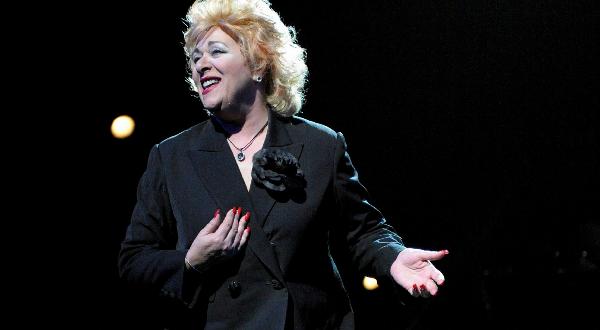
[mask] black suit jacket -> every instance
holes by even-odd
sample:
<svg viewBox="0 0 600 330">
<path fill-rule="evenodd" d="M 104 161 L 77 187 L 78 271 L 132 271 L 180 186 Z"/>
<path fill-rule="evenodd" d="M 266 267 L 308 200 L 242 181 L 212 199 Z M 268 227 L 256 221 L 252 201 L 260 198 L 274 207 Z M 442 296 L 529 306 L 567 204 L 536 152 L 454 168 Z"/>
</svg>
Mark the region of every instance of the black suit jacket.
<svg viewBox="0 0 600 330">
<path fill-rule="evenodd" d="M 350 160 L 343 135 L 324 126 L 298 117 L 283 118 L 271 113 L 268 132 L 263 148 L 283 149 L 295 155 L 305 176 L 306 186 L 301 193 L 275 195 L 253 182 L 248 192 L 223 133 L 211 119 L 203 122 L 154 146 L 150 152 L 147 168 L 139 183 L 137 201 L 120 253 L 119 264 L 121 277 L 132 283 L 141 284 L 186 306 L 173 321 L 183 328 L 232 329 L 283 329 L 293 327 L 298 329 L 353 328 L 353 315 L 347 295 L 329 249 L 330 235 L 340 235 L 358 269 L 381 277 L 389 275 L 389 268 L 399 252 L 404 248 L 400 238 L 386 222 L 379 211 L 368 203 L 367 190 L 359 183 L 357 174 Z M 184 265 L 184 256 L 200 229 L 206 225 L 217 208 L 227 211 L 236 205 L 252 212 L 249 224 L 252 230 L 247 246 L 237 257 L 202 274 L 187 270 Z"/>
</svg>

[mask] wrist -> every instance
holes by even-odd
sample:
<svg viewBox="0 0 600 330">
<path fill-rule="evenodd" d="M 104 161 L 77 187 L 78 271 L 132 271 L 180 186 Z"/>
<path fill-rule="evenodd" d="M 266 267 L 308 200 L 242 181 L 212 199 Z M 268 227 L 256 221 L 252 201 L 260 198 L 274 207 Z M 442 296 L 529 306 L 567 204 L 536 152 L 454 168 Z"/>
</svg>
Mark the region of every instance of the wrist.
<svg viewBox="0 0 600 330">
<path fill-rule="evenodd" d="M 193 265 L 186 256 L 184 259 L 185 266 L 187 270 L 192 270 L 199 273 L 202 273 L 202 271 Z"/>
</svg>

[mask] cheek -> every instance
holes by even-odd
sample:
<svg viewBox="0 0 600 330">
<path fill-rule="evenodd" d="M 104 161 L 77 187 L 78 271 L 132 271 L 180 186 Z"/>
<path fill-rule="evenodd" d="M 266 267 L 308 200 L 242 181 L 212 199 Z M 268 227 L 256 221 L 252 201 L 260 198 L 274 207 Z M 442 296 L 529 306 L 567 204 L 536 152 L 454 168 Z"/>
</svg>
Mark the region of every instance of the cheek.
<svg viewBox="0 0 600 330">
<path fill-rule="evenodd" d="M 197 88 L 199 85 L 199 76 L 197 72 L 197 71 L 192 68 L 192 79 L 196 86 Z"/>
<path fill-rule="evenodd" d="M 241 67 L 236 68 L 236 85 L 241 86 L 245 86 L 252 83 L 253 82 L 251 73 L 248 69 L 248 68 L 244 66 L 239 66 Z"/>
</svg>

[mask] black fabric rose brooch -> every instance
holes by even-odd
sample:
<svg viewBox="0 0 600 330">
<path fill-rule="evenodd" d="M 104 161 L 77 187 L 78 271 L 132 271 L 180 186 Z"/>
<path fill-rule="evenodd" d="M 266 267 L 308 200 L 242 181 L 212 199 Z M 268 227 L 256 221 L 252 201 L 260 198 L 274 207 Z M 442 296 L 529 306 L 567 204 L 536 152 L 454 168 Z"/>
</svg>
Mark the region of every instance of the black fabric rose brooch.
<svg viewBox="0 0 600 330">
<path fill-rule="evenodd" d="M 254 154 L 253 161 L 252 177 L 256 184 L 274 192 L 286 192 L 291 193 L 305 188 L 306 184 L 303 171 L 300 168 L 297 160 L 294 155 L 286 151 L 278 149 L 263 149 Z"/>
</svg>

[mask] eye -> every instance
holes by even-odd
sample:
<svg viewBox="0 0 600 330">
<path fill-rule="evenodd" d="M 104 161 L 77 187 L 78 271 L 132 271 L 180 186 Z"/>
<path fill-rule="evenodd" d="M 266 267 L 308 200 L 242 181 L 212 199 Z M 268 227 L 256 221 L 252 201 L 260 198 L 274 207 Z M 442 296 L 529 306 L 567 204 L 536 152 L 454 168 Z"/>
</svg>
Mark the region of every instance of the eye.
<svg viewBox="0 0 600 330">
<path fill-rule="evenodd" d="M 210 54 L 214 56 L 215 55 L 221 54 L 226 52 L 225 51 L 221 49 L 215 48 L 210 51 Z"/>
</svg>

